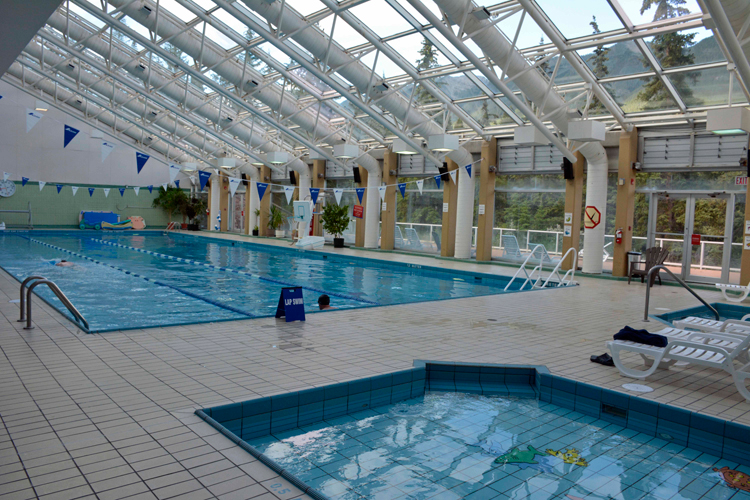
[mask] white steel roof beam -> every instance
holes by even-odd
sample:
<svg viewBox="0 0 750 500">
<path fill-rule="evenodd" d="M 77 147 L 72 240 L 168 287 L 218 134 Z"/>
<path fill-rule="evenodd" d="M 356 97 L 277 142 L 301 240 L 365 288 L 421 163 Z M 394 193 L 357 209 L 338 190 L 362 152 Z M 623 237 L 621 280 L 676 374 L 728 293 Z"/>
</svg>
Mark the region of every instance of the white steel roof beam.
<svg viewBox="0 0 750 500">
<path fill-rule="evenodd" d="M 706 7 L 716 25 L 716 29 L 724 43 L 735 65 L 743 91 L 750 100 L 750 65 L 741 44 L 727 15 L 720 1 L 714 0 L 703 0 Z M 741 31 L 747 30 L 747 20 Z"/>
</svg>

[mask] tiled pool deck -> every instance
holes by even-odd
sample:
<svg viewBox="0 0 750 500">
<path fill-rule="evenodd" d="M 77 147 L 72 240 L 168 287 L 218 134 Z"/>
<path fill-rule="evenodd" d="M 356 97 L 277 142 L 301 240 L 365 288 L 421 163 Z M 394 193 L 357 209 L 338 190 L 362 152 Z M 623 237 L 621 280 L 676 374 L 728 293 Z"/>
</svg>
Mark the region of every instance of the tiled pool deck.
<svg viewBox="0 0 750 500">
<path fill-rule="evenodd" d="M 604 342 L 623 325 L 642 326 L 644 285 L 581 277 L 582 286 L 563 291 L 483 297 L 310 315 L 306 323 L 281 324 L 272 318 L 89 335 L 77 331 L 73 324 L 42 302 L 34 301 L 35 330 L 25 331 L 17 320 L 18 281 L 0 272 L 0 496 L 4 499 L 50 498 L 61 499 L 87 498 L 282 499 L 304 498 L 297 489 L 197 417 L 194 410 L 412 368 L 415 358 L 462 362 L 545 365 L 555 375 L 627 393 L 620 385 L 633 380 L 621 378 L 616 369 L 590 363 L 589 355 L 605 352 Z M 645 383 L 655 390 L 639 397 L 750 425 L 750 405 L 738 396 L 730 377 L 713 369 L 689 366 L 658 372 Z M 345 249 L 343 253 L 487 273 L 512 274 L 512 268 Z M 694 299 L 681 288 L 656 286 L 652 292 L 652 313 L 694 306 Z M 720 293 L 700 291 L 710 302 L 721 302 Z M 655 320 L 645 327 L 661 328 Z M 264 239 L 267 244 L 289 245 Z"/>
</svg>

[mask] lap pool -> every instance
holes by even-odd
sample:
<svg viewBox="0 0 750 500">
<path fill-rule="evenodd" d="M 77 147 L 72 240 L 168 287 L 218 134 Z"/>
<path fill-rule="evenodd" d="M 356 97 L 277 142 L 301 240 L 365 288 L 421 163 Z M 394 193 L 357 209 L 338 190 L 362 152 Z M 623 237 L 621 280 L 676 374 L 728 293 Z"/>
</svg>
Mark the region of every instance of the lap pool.
<svg viewBox="0 0 750 500">
<path fill-rule="evenodd" d="M 391 262 L 208 238 L 159 232 L 105 233 L 98 231 L 9 231 L 0 234 L 0 267 L 20 281 L 30 275 L 40 275 L 55 282 L 90 323 L 89 333 L 117 330 L 200 323 L 273 316 L 277 307 L 280 289 L 289 286 L 302 286 L 306 313 L 317 311 L 317 297 L 324 292 L 330 296 L 332 305 L 339 309 L 357 308 L 471 297 L 503 293 L 510 278 Z M 46 287 L 38 287 L 33 291 L 72 320 L 68 311 Z M 524 281 L 516 280 L 507 292 L 518 291 Z M 73 267 L 54 266 L 61 259 L 73 262 Z"/>
</svg>

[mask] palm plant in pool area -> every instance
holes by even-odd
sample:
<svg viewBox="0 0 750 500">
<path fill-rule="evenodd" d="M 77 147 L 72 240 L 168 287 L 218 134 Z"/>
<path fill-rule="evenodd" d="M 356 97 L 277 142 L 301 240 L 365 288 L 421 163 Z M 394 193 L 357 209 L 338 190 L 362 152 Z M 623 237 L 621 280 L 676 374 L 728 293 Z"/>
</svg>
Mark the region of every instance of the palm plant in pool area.
<svg viewBox="0 0 750 500">
<path fill-rule="evenodd" d="M 324 208 L 321 218 L 321 222 L 325 231 L 334 235 L 334 247 L 340 248 L 343 247 L 344 239 L 341 237 L 343 233 L 347 228 L 350 222 L 350 219 L 348 215 L 349 209 L 348 205 L 341 205 L 327 204 Z"/>
<path fill-rule="evenodd" d="M 284 232 L 280 229 L 284 222 L 284 216 L 280 209 L 275 206 L 271 206 L 269 213 L 268 228 L 276 231 L 276 237 L 282 237 Z"/>
</svg>

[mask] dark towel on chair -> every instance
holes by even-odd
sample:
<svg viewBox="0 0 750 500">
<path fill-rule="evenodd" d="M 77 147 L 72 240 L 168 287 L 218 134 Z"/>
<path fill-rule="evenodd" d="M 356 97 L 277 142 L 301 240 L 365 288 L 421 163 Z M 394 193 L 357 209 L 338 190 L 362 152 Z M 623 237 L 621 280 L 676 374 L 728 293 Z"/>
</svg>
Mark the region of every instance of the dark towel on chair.
<svg viewBox="0 0 750 500">
<path fill-rule="evenodd" d="M 667 337 L 661 335 L 649 333 L 647 330 L 636 330 L 626 325 L 625 327 L 612 337 L 616 340 L 621 340 L 630 341 L 658 347 L 666 347 L 668 343 Z"/>
</svg>

